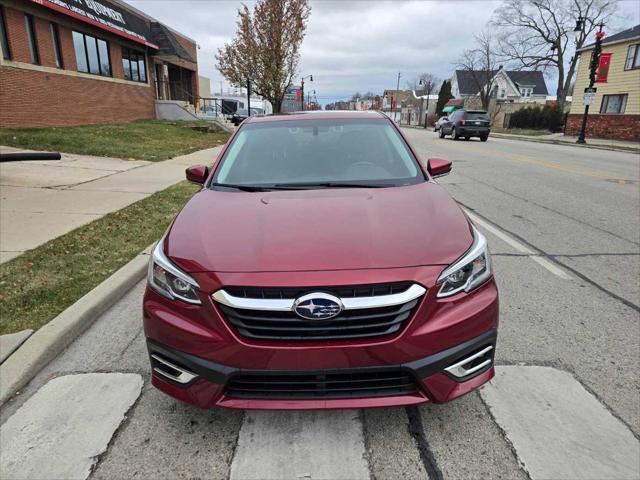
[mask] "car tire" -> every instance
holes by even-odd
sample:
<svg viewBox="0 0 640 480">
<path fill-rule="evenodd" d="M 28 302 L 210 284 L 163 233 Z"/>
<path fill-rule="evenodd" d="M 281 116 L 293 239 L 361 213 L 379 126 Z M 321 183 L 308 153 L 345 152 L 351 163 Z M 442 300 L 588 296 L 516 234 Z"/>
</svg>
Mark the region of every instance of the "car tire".
<svg viewBox="0 0 640 480">
<path fill-rule="evenodd" d="M 439 130 L 439 138 L 442 139 L 445 137 L 444 131 L 441 127 Z"/>
<path fill-rule="evenodd" d="M 481 136 L 480 139 L 482 142 L 486 142 L 488 139 L 488 135 L 484 136 Z"/>
<path fill-rule="evenodd" d="M 457 132 L 456 131 L 455 127 L 452 127 L 451 132 L 451 136 L 453 140 L 458 140 L 460 138 Z"/>
</svg>

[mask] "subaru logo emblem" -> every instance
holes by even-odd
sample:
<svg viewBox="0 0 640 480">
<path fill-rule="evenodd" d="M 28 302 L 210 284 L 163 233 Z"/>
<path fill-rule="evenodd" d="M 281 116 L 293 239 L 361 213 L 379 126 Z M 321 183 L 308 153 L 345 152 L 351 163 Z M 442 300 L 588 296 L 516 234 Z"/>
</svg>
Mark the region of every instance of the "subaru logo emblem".
<svg viewBox="0 0 640 480">
<path fill-rule="evenodd" d="M 312 293 L 302 296 L 295 300 L 293 307 L 294 312 L 299 316 L 305 319 L 312 320 L 323 320 L 335 317 L 341 313 L 343 306 L 339 298 L 329 294 L 319 292 L 317 293 Z"/>
</svg>

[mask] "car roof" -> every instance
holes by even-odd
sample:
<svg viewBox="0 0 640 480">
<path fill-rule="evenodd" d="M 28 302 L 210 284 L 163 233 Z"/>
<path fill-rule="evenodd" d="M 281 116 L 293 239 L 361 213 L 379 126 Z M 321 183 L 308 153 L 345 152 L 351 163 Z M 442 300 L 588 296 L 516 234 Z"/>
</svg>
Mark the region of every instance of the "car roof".
<svg viewBox="0 0 640 480">
<path fill-rule="evenodd" d="M 324 119 L 378 119 L 383 120 L 389 118 L 380 112 L 372 111 L 320 110 L 314 111 L 304 111 L 274 114 L 268 115 L 259 115 L 250 117 L 249 123 L 256 123 L 301 120 L 299 121 Z"/>
</svg>

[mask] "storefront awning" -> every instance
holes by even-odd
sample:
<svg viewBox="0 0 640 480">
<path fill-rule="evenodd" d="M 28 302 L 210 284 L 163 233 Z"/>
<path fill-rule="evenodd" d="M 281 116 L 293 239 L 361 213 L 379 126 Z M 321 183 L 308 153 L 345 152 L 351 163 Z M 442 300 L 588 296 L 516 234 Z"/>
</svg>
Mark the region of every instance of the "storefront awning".
<svg viewBox="0 0 640 480">
<path fill-rule="evenodd" d="M 32 2 L 109 32 L 155 49 L 159 49 L 157 45 L 149 41 L 150 33 L 148 25 L 146 21 L 130 12 L 120 8 L 108 0 L 95 0 L 71 3 L 57 0 L 31 0 Z"/>
<path fill-rule="evenodd" d="M 450 99 L 445 105 L 443 109 L 443 112 L 447 113 L 463 108 L 464 104 L 464 99 Z"/>
</svg>

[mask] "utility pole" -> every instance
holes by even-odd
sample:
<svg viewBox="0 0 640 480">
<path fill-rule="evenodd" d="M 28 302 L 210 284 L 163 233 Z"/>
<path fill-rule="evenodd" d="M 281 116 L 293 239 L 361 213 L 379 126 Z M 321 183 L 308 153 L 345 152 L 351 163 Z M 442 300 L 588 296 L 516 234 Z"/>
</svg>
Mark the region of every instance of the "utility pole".
<svg viewBox="0 0 640 480">
<path fill-rule="evenodd" d="M 590 73 L 589 77 L 590 79 L 589 86 L 584 92 L 590 94 L 594 93 L 594 86 L 597 70 L 599 66 L 601 52 L 602 50 L 602 39 L 605 35 L 603 31 L 604 23 L 599 23 L 599 30 L 596 34 L 596 39 L 593 52 L 592 53 L 590 65 Z M 589 108 L 590 104 L 586 102 L 580 133 L 576 143 L 581 144 L 586 144 L 586 130 Z"/>
<path fill-rule="evenodd" d="M 313 81 L 313 75 L 307 75 L 309 76 L 302 77 L 301 80 L 301 110 L 304 111 L 304 105 L 305 101 L 304 92 L 304 82 L 305 78 L 309 78 L 312 83 Z"/>
<path fill-rule="evenodd" d="M 396 97 L 396 106 L 397 104 L 397 100 L 399 96 L 399 85 L 401 76 L 401 72 L 398 72 L 397 80 Z M 396 114 L 393 103 L 392 101 L 392 108 L 394 111 L 394 122 L 396 119 Z"/>
<path fill-rule="evenodd" d="M 429 104 L 430 91 L 432 88 L 432 87 L 428 89 L 427 95 L 426 110 L 425 117 L 425 121 L 424 128 L 427 129 L 428 127 L 428 122 Z"/>
</svg>

